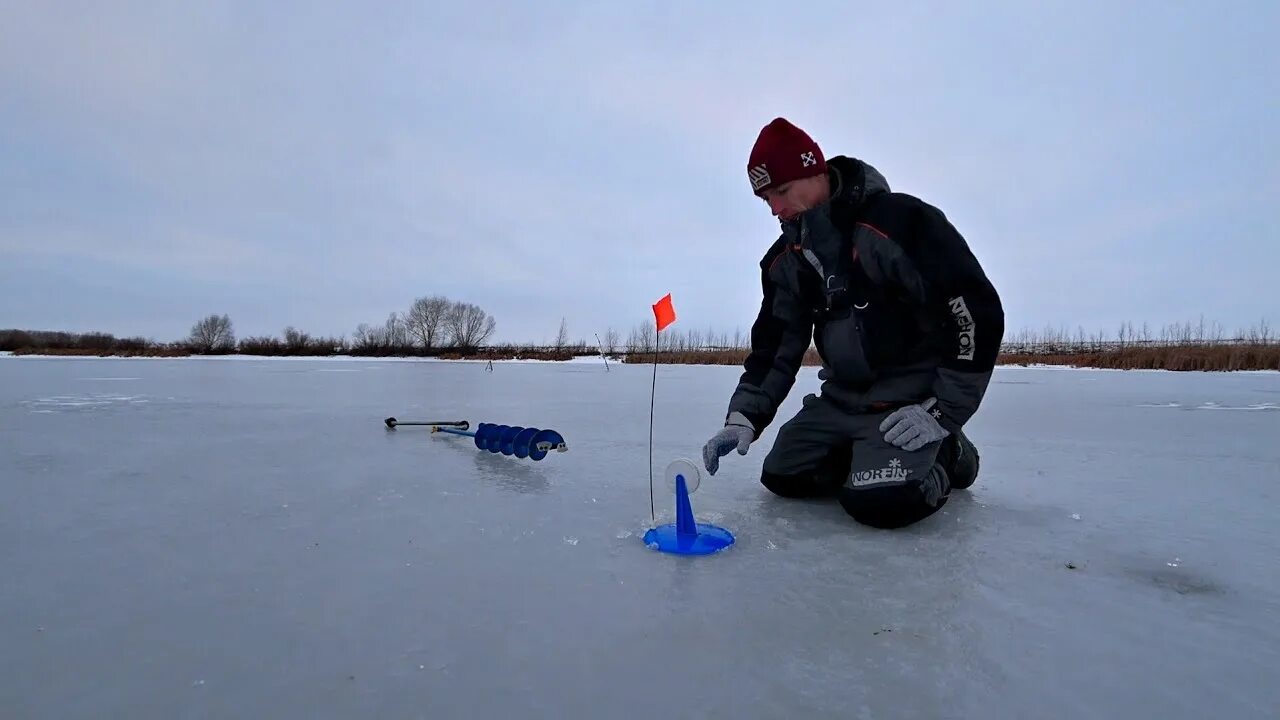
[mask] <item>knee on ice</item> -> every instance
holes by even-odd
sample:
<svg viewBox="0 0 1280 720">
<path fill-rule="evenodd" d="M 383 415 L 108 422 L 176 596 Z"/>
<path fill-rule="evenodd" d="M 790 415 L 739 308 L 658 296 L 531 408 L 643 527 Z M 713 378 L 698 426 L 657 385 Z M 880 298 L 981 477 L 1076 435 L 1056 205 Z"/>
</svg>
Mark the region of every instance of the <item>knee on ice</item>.
<svg viewBox="0 0 1280 720">
<path fill-rule="evenodd" d="M 950 489 L 946 471 L 936 466 L 921 480 L 895 481 L 861 485 L 851 482 L 841 489 L 839 501 L 845 512 L 860 524 L 882 529 L 893 529 L 908 526 L 928 517 L 945 505 L 949 497 Z"/>
<path fill-rule="evenodd" d="M 837 484 L 824 483 L 822 477 L 814 473 L 806 474 L 779 474 L 766 471 L 762 473 L 760 480 L 761 484 L 772 493 L 781 497 L 795 499 L 828 496 L 835 492 Z"/>
</svg>

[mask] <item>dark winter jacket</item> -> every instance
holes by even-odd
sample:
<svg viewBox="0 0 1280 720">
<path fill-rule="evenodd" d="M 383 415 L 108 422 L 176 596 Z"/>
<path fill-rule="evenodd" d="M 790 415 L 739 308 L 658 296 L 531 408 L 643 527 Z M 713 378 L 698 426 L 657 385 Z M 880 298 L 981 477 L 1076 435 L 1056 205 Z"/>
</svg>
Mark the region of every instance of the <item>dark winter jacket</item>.
<svg viewBox="0 0 1280 720">
<path fill-rule="evenodd" d="M 831 200 L 782 225 L 782 234 L 761 259 L 763 302 L 751 331 L 752 348 L 727 413 L 741 412 L 754 426 L 757 438 L 770 423 L 790 390 L 812 340 L 823 362 L 824 394 L 877 399 L 877 405 L 896 406 L 936 397 L 940 424 L 954 432 L 971 418 L 986 391 L 1004 333 L 1002 301 L 962 236 L 938 209 L 911 195 L 892 192 L 881 173 L 862 161 L 838 155 L 827 162 L 832 192 Z"/>
</svg>

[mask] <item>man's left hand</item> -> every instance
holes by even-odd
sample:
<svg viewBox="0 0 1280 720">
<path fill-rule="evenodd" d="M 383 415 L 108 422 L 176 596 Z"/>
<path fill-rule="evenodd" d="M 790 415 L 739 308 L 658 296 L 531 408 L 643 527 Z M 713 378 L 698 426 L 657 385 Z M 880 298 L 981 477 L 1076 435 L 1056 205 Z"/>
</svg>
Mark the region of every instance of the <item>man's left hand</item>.
<svg viewBox="0 0 1280 720">
<path fill-rule="evenodd" d="M 886 417 L 879 426 L 879 430 L 885 433 L 884 439 L 893 445 L 909 452 L 918 450 L 931 443 L 939 441 L 951 434 L 940 425 L 930 410 L 936 402 L 936 398 L 931 398 L 922 404 L 906 406 L 897 410 Z"/>
</svg>

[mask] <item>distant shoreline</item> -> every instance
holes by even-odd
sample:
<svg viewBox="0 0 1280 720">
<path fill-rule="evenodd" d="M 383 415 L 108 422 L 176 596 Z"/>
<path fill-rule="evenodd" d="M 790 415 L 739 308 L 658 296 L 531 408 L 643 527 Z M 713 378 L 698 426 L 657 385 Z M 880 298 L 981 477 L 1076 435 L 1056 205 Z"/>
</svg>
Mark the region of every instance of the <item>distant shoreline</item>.
<svg viewBox="0 0 1280 720">
<path fill-rule="evenodd" d="M 176 359 L 325 359 L 361 361 L 584 363 L 647 364 L 700 365 L 740 366 L 748 355 L 747 349 L 661 351 L 656 354 L 648 352 L 601 354 L 556 349 L 544 350 L 494 349 L 484 348 L 468 352 L 443 352 L 431 354 L 388 353 L 262 354 L 235 352 L 203 354 L 177 348 L 151 348 L 136 350 L 53 349 L 43 348 L 0 352 L 0 357 L 35 358 Z M 1089 352 L 1005 352 L 998 358 L 997 365 L 1003 367 L 1063 367 L 1087 369 L 1195 371 L 1210 372 L 1257 371 L 1280 371 L 1280 344 L 1231 344 L 1227 345 L 1167 345 L 1130 347 Z M 805 358 L 804 366 L 815 367 L 821 365 L 816 353 L 812 348 Z"/>
</svg>

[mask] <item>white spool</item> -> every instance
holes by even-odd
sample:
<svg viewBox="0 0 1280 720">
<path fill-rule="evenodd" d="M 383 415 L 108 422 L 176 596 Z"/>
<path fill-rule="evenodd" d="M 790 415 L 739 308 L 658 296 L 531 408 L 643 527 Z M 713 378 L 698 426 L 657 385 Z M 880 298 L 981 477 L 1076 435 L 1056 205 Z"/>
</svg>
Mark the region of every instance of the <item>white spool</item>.
<svg viewBox="0 0 1280 720">
<path fill-rule="evenodd" d="M 665 477 L 668 490 L 673 493 L 675 492 L 677 475 L 683 475 L 688 493 L 692 494 L 697 490 L 700 484 L 700 476 L 697 466 L 687 458 L 678 458 L 669 463 L 665 471 Z"/>
</svg>

